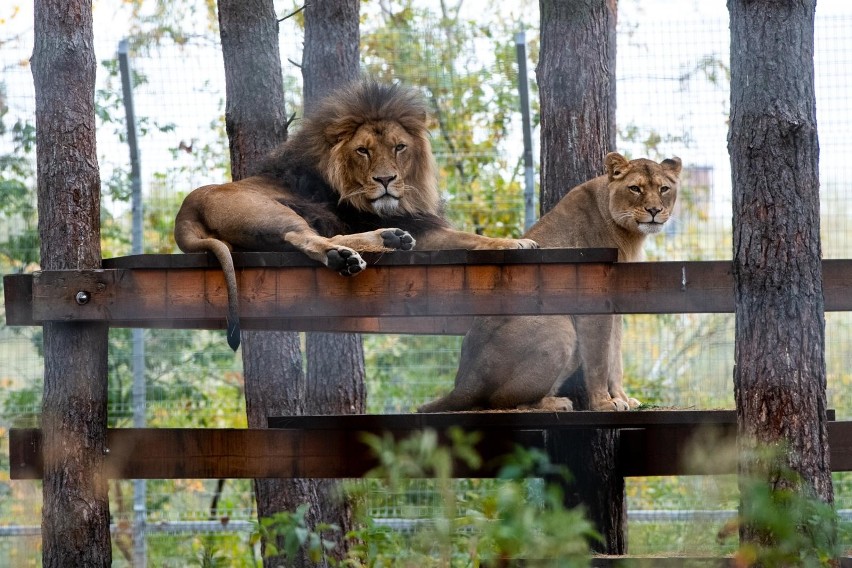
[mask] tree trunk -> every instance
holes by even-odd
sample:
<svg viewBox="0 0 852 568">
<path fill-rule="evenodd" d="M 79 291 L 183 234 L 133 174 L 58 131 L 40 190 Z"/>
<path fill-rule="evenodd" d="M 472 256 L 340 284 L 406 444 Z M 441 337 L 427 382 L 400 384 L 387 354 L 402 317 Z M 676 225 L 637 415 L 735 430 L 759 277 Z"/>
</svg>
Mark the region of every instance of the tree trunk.
<svg viewBox="0 0 852 568">
<path fill-rule="evenodd" d="M 615 66 L 616 62 L 616 0 L 540 0 L 541 28 L 541 48 L 536 73 L 540 93 L 541 113 L 541 139 L 540 160 L 541 164 L 540 201 L 541 214 L 547 212 L 573 187 L 603 173 L 603 159 L 606 153 L 616 150 L 615 108 L 616 104 Z"/>
<path fill-rule="evenodd" d="M 32 62 L 36 99 L 37 173 L 41 266 L 46 270 L 100 268 L 100 185 L 95 136 L 94 92 L 96 63 L 93 46 L 91 1 L 83 0 L 37 0 L 35 4 L 34 47 Z M 108 488 L 102 465 L 106 449 L 107 404 L 107 326 L 101 323 L 48 323 L 44 326 L 44 391 L 42 418 L 44 467 L 42 529 L 44 567 L 75 566 L 90 567 L 111 565 Z"/>
<path fill-rule="evenodd" d="M 541 213 L 547 212 L 573 187 L 602 173 L 605 154 L 614 150 L 616 137 L 615 110 L 616 4 L 614 0 L 540 0 L 541 28 L 541 53 L 536 71 L 541 101 Z M 548 446 L 551 458 L 568 466 L 575 480 L 566 491 L 566 506 L 584 505 L 604 542 L 591 544 L 600 552 L 623 555 L 627 549 L 624 531 L 626 516 L 623 478 L 616 469 L 617 431 L 598 430 L 570 431 L 566 430 L 548 435 Z M 572 398 L 576 409 L 588 409 L 588 398 L 581 372 L 567 380 L 558 394 Z"/>
<path fill-rule="evenodd" d="M 824 353 L 824 304 L 821 269 L 818 152 L 813 65 L 815 1 L 793 2 L 729 0 L 731 39 L 731 118 L 729 138 L 733 188 L 733 263 L 736 309 L 734 386 L 738 420 L 741 486 L 749 477 L 779 485 L 771 473 L 780 465 L 801 474 L 803 485 L 796 490 L 814 494 L 829 504 L 833 501 L 826 427 L 826 377 Z M 766 535 L 745 524 L 739 533 L 744 541 L 766 542 Z M 782 449 L 770 459 L 754 457 L 756 446 Z"/>
<path fill-rule="evenodd" d="M 335 89 L 357 79 L 360 73 L 359 38 L 359 14 L 360 4 L 358 0 L 319 0 L 310 4 L 305 11 L 305 38 L 302 66 L 304 89 L 304 104 L 306 112 L 319 100 Z M 344 414 L 365 412 L 365 372 L 363 348 L 360 334 L 306 333 L 307 381 L 303 409 L 306 414 Z M 318 522 L 336 524 L 342 529 L 338 534 L 325 536 L 336 540 L 335 556 L 345 555 L 346 541 L 343 536 L 352 528 L 352 512 L 350 504 L 340 498 L 339 483 L 333 480 L 305 480 L 314 496 L 308 521 L 313 525 Z M 312 566 L 303 558 L 303 566 Z"/>
<path fill-rule="evenodd" d="M 278 24 L 272 0 L 220 0 L 218 4 L 220 30 L 226 77 L 226 127 L 229 139 L 233 180 L 248 177 L 261 158 L 286 139 L 287 125 L 278 39 Z M 298 414 L 304 386 L 304 376 L 299 335 L 291 332 L 257 331 L 242 331 L 242 345 L 248 425 L 252 428 L 267 428 L 267 417 Z M 299 480 L 259 479 L 254 481 L 259 519 L 286 510 L 293 510 L 308 498 L 300 488 L 305 484 Z M 277 566 L 280 559 L 264 559 L 264 566 Z"/>
</svg>

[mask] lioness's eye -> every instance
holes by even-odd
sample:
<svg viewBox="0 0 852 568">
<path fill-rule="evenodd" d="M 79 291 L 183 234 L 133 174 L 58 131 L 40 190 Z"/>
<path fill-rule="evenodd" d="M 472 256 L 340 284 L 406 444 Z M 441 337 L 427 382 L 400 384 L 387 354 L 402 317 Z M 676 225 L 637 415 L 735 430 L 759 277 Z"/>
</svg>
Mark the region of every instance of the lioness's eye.
<svg viewBox="0 0 852 568">
<path fill-rule="evenodd" d="M 670 187 L 668 186 L 663 186 L 660 188 L 660 192 L 663 193 L 667 193 L 670 189 Z"/>
<path fill-rule="evenodd" d="M 406 149 L 407 146 L 404 144 L 400 143 L 395 146 L 395 152 L 397 153 L 401 152 Z"/>
<path fill-rule="evenodd" d="M 641 188 L 638 186 L 632 185 L 634 186 L 629 186 L 628 189 L 632 192 L 639 194 L 642 192 Z"/>
<path fill-rule="evenodd" d="M 358 153 L 365 156 L 369 156 L 369 150 L 365 147 L 357 147 L 356 152 Z"/>
</svg>

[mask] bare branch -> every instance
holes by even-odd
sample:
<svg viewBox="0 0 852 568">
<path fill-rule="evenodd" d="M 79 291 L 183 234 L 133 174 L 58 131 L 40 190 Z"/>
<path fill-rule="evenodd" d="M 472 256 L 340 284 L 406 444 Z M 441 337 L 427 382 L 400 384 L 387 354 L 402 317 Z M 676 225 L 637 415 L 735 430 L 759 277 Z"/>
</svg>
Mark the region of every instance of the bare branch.
<svg viewBox="0 0 852 568">
<path fill-rule="evenodd" d="M 288 19 L 294 16 L 309 6 L 310 5 L 306 3 L 306 4 L 296 10 L 285 16 L 277 20 L 278 23 L 280 23 L 287 19 Z"/>
</svg>

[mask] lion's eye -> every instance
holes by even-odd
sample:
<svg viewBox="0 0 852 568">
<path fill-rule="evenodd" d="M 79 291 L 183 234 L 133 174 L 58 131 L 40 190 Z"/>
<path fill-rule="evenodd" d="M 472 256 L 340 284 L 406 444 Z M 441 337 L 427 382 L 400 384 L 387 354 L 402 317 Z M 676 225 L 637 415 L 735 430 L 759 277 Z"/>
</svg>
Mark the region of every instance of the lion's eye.
<svg viewBox="0 0 852 568">
<path fill-rule="evenodd" d="M 356 149 L 356 152 L 364 156 L 370 157 L 369 156 L 369 150 L 365 147 L 361 146 Z"/>
<path fill-rule="evenodd" d="M 659 189 L 662 194 L 667 193 L 670 189 L 670 187 L 668 186 L 663 186 Z"/>
<path fill-rule="evenodd" d="M 399 144 L 397 144 L 394 149 L 396 153 L 399 153 L 405 150 L 407 147 L 405 144 L 401 143 Z"/>
<path fill-rule="evenodd" d="M 639 186 L 633 185 L 631 186 L 629 186 L 628 189 L 632 192 L 637 194 L 641 194 L 642 192 L 641 188 Z"/>
</svg>

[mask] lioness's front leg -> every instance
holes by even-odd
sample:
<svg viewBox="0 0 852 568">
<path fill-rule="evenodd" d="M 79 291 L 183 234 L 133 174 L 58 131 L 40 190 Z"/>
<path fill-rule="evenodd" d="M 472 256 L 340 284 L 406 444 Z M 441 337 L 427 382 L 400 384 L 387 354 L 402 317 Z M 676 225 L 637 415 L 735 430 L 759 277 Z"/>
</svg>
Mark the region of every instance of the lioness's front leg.
<svg viewBox="0 0 852 568">
<path fill-rule="evenodd" d="M 590 410 L 622 411 L 630 408 L 628 401 L 616 396 L 610 394 L 610 384 L 621 384 L 621 378 L 614 379 L 614 373 L 621 373 L 621 336 L 620 317 L 607 315 L 575 316 L 579 351 L 584 373 L 589 399 Z"/>
<path fill-rule="evenodd" d="M 640 406 L 640 401 L 627 395 L 623 387 L 623 361 L 621 348 L 623 327 L 621 315 L 612 316 L 614 324 L 611 337 L 609 358 L 610 356 L 611 368 L 609 376 L 609 392 L 612 398 L 625 402 L 631 409 Z"/>
</svg>

